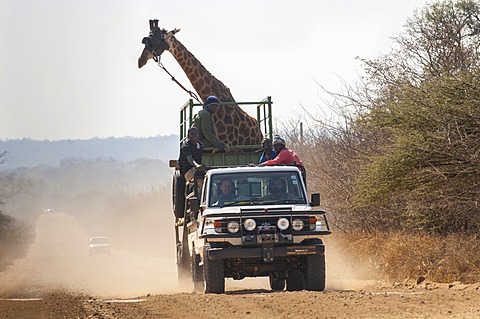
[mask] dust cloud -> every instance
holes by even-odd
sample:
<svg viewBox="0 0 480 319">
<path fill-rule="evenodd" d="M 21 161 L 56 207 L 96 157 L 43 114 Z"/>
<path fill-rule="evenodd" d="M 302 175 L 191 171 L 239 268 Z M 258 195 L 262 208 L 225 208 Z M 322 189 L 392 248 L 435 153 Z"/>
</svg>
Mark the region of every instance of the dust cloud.
<svg viewBox="0 0 480 319">
<path fill-rule="evenodd" d="M 36 238 L 26 257 L 17 260 L 4 271 L 0 273 L 0 296 L 17 297 L 38 297 L 50 290 L 59 290 L 105 297 L 129 298 L 152 294 L 192 292 L 192 283 L 178 281 L 175 257 L 174 218 L 170 208 L 162 212 L 154 211 L 144 213 L 118 214 L 116 218 L 106 218 L 93 213 L 85 214 L 62 212 L 47 213 L 40 215 L 36 221 Z M 344 255 L 340 245 L 336 241 L 333 234 L 324 240 L 326 246 L 327 290 L 355 289 L 357 285 L 365 285 L 364 279 L 371 275 L 371 270 L 354 263 L 354 259 Z M 226 290 L 251 289 L 269 289 L 268 278 L 247 278 L 239 281 L 231 279 L 226 280 Z M 94 236 L 107 236 L 111 243 L 111 254 L 89 255 L 87 240 Z"/>
<path fill-rule="evenodd" d="M 323 240 L 326 248 L 326 290 L 341 290 L 360 289 L 370 282 L 374 282 L 380 278 L 375 269 L 373 269 L 366 264 L 359 261 L 363 260 L 357 256 L 351 255 L 352 248 L 346 249 L 344 241 L 340 241 L 334 232 L 333 234 L 328 236 Z"/>
<path fill-rule="evenodd" d="M 36 221 L 36 238 L 25 258 L 17 260 L 4 271 L 0 273 L 0 294 L 4 295 L 24 297 L 33 297 L 41 295 L 45 291 L 57 289 L 93 295 L 116 297 L 132 297 L 150 294 L 181 292 L 185 290 L 177 283 L 173 226 L 173 215 L 169 209 L 167 218 L 167 212 L 152 214 L 144 219 L 144 223 L 140 222 L 138 216 L 122 221 L 123 227 L 118 227 L 119 220 L 109 222 L 116 227 L 106 227 L 93 223 L 89 224 L 65 212 L 58 212 L 43 214 Z M 111 243 L 111 254 L 97 254 L 90 256 L 87 243 L 91 236 L 107 236 Z"/>
</svg>

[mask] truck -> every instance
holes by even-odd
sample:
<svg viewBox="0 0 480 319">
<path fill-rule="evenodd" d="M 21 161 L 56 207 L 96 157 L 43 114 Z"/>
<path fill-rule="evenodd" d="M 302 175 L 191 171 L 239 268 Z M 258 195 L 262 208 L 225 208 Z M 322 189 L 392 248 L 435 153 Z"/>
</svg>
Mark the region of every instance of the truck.
<svg viewBox="0 0 480 319">
<path fill-rule="evenodd" d="M 225 293 L 225 278 L 239 280 L 248 277 L 268 277 L 271 289 L 275 291 L 297 291 L 302 290 L 321 291 L 325 289 L 326 274 L 325 261 L 325 248 L 322 238 L 331 233 L 325 211 L 316 209 L 320 204 L 320 193 L 314 192 L 308 195 L 306 180 L 307 175 L 306 168 L 298 164 L 271 166 L 257 166 L 260 155 L 260 145 L 244 145 L 235 147 L 228 153 L 216 153 L 206 148 L 201 162 L 206 166 L 204 174 L 196 174 L 193 182 L 187 183 L 180 174 L 177 160 L 170 160 L 170 167 L 175 168 L 172 186 L 172 201 L 175 218 L 176 258 L 179 278 L 190 278 L 194 291 L 202 291 L 206 293 Z M 270 97 L 258 102 L 237 102 L 238 105 L 256 105 L 258 122 L 264 136 L 272 138 L 272 101 Z M 180 141 L 184 140 L 192 123 L 195 107 L 202 106 L 191 100 L 180 109 Z M 230 180 L 234 186 L 234 198 L 227 201 L 219 201 L 221 181 Z M 281 183 L 284 194 L 279 200 L 269 196 L 273 179 Z"/>
</svg>

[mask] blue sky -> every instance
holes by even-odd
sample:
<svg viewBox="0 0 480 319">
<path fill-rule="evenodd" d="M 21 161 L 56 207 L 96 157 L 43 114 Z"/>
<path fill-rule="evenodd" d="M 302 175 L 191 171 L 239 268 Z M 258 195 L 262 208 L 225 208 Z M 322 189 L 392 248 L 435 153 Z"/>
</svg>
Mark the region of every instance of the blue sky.
<svg viewBox="0 0 480 319">
<path fill-rule="evenodd" d="M 393 37 L 403 30 L 408 17 L 425 6 L 426 1 L 414 0 L 393 1 L 377 0 L 352 1 L 348 0 L 246 0 L 242 1 L 222 0 L 136 0 L 69 0 L 0 0 L 0 32 L 3 41 L 0 56 L 0 139 L 30 138 L 51 140 L 133 136 L 138 137 L 178 134 L 178 109 L 190 98 L 152 61 L 138 70 L 137 60 L 143 48 L 141 41 L 149 32 L 148 19 L 159 19 L 159 26 L 167 29 L 180 28 L 177 38 L 196 56 L 211 73 L 228 86 L 237 101 L 256 101 L 271 95 L 274 102 L 274 114 L 279 121 L 303 114 L 302 107 L 312 113 L 320 113 L 325 109 L 323 93 L 316 82 L 334 91 L 339 91 L 341 81 L 353 84 L 362 68 L 356 57 L 372 59 L 390 50 Z M 167 51 L 161 59 L 165 67 L 187 88 L 192 89 L 183 72 Z"/>
</svg>

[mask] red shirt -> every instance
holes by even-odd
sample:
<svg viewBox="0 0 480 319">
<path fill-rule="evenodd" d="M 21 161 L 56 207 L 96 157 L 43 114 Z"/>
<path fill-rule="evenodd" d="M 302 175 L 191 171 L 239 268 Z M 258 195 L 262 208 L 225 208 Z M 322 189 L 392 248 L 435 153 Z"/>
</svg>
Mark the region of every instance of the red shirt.
<svg viewBox="0 0 480 319">
<path fill-rule="evenodd" d="M 262 165 L 271 165 L 286 164 L 290 164 L 294 163 L 303 165 L 295 151 L 291 150 L 287 148 L 283 148 L 279 153 L 274 159 L 268 160 L 261 164 Z"/>
</svg>

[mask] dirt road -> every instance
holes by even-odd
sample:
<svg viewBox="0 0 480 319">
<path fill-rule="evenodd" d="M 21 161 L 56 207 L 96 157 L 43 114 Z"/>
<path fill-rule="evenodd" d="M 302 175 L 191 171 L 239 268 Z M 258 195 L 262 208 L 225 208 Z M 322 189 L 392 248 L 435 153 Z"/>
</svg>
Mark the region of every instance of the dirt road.
<svg viewBox="0 0 480 319">
<path fill-rule="evenodd" d="M 230 289 L 225 295 L 212 295 L 188 293 L 158 294 L 127 299 L 105 298 L 59 292 L 51 292 L 36 300 L 25 301 L 0 299 L 0 318 L 145 318 L 191 318 L 197 315 L 201 318 L 303 318 L 480 318 L 480 285 L 432 285 L 412 288 L 404 287 L 388 287 L 377 285 L 366 285 L 365 289 L 349 290 L 329 290 L 320 293 L 306 292 L 271 292 L 259 289 Z"/>
<path fill-rule="evenodd" d="M 221 295 L 191 293 L 191 287 L 180 285 L 177 280 L 171 242 L 158 242 L 158 251 L 149 252 L 112 243 L 112 255 L 88 256 L 86 242 L 92 234 L 85 231 L 74 217 L 59 213 L 43 215 L 38 219 L 36 241 L 26 258 L 17 261 L 4 272 L 0 273 L 0 318 L 187 318 L 197 316 L 204 318 L 265 318 L 269 317 L 292 318 L 480 318 L 480 284 L 464 285 L 459 283 L 436 284 L 425 281 L 420 284 L 412 283 L 398 284 L 365 279 L 364 271 L 360 281 L 352 269 L 359 269 L 357 265 L 348 265 L 340 256 L 336 256 L 332 244 L 327 252 L 327 290 L 323 292 L 269 292 L 268 281 L 262 278 L 239 281 L 227 280 L 226 285 L 227 294 Z"/>
</svg>

